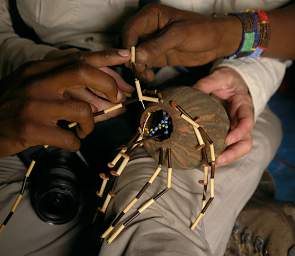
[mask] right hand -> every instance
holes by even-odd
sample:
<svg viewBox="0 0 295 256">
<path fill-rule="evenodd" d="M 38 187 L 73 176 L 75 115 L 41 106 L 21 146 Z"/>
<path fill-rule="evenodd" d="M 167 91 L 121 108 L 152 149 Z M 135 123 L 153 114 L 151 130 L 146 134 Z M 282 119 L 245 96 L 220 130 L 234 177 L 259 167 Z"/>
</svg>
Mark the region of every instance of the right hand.
<svg viewBox="0 0 295 256">
<path fill-rule="evenodd" d="M 142 75 L 140 77 L 150 81 L 153 77 L 151 70 L 152 67 L 174 66 L 176 65 L 187 66 L 197 66 L 205 64 L 219 57 L 223 57 L 232 54 L 238 47 L 241 39 L 242 31 L 240 21 L 236 18 L 231 16 L 227 16 L 220 18 L 215 18 L 197 13 L 193 12 L 179 10 L 174 8 L 158 4 L 151 4 L 142 9 L 139 13 L 132 17 L 126 25 L 123 34 L 123 43 L 125 48 L 129 48 L 136 45 L 136 64 L 137 72 Z"/>
<path fill-rule="evenodd" d="M 117 80 L 107 73 L 99 69 L 102 67 L 123 64 L 129 61 L 130 56 L 124 52 L 117 50 L 80 54 L 53 60 L 32 62 L 24 65 L 8 77 L 0 81 L 0 156 L 6 156 L 15 154 L 29 147 L 39 145 L 49 145 L 75 151 L 80 147 L 80 139 L 85 137 L 94 129 L 94 120 L 91 105 L 86 102 L 84 98 L 78 99 L 73 96 L 71 90 L 75 89 L 88 88 L 95 93 L 103 95 L 105 102 L 111 104 L 119 102 L 121 99 L 118 87 Z M 61 128 L 56 125 L 59 120 L 65 120 L 69 122 L 77 122 L 76 133 Z"/>
</svg>

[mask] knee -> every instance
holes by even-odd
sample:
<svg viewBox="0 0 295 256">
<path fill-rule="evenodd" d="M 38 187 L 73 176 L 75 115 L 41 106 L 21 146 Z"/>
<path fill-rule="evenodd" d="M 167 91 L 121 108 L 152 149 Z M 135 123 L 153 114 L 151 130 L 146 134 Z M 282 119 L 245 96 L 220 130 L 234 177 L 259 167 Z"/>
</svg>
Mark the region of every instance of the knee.
<svg viewBox="0 0 295 256">
<path fill-rule="evenodd" d="M 282 136 L 283 136 L 281 123 L 277 116 L 267 107 L 258 118 L 255 127 L 253 131 L 253 147 L 259 150 L 259 151 L 263 156 L 263 160 L 269 162 L 274 156 L 282 140 Z"/>
</svg>

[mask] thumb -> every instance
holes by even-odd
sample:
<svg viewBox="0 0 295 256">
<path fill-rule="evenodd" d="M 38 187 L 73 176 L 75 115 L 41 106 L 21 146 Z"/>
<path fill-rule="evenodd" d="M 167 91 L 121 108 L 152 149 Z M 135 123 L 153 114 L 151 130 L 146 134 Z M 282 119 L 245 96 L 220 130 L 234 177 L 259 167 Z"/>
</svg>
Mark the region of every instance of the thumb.
<svg viewBox="0 0 295 256">
<path fill-rule="evenodd" d="M 223 79 L 218 79 L 219 77 L 215 75 L 215 72 L 208 76 L 199 80 L 193 87 L 207 94 L 210 94 L 218 90 L 222 89 L 222 84 L 221 86 L 222 81 L 221 80 Z"/>
<path fill-rule="evenodd" d="M 194 86 L 194 88 L 198 89 L 203 92 L 207 94 L 213 94 L 219 98 L 225 100 L 229 98 L 232 94 L 234 90 L 234 84 L 230 82 L 231 78 L 230 74 L 226 69 L 220 68 L 208 76 L 198 81 Z"/>
</svg>

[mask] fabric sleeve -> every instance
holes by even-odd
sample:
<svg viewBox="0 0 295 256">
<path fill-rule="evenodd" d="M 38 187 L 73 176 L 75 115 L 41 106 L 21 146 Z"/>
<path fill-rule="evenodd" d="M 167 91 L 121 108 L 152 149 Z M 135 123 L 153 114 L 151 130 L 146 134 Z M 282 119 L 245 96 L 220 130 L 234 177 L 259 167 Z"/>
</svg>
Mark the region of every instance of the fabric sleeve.
<svg viewBox="0 0 295 256">
<path fill-rule="evenodd" d="M 221 14 L 225 14 L 230 12 L 234 12 L 243 11 L 247 9 L 257 9 L 270 10 L 278 7 L 288 2 L 288 0 L 205 0 L 207 1 L 201 0 L 161 0 L 160 2 L 167 5 L 172 6 L 179 9 L 197 12 L 199 13 L 208 14 L 216 13 Z"/>
<path fill-rule="evenodd" d="M 275 59 L 267 58 L 256 58 L 258 59 L 244 57 L 246 58 L 242 58 L 231 60 L 223 60 L 222 62 L 215 66 L 215 68 L 224 67 L 230 67 L 240 74 L 248 86 L 253 102 L 255 115 L 255 119 L 262 112 L 270 98 L 278 88 L 280 85 L 284 76 L 286 67 L 291 62 L 283 62 Z M 215 13 L 224 13 L 242 11 L 248 8 L 270 10 L 278 7 L 289 1 L 283 0 L 215 0 L 213 7 Z"/>
<path fill-rule="evenodd" d="M 1 78 L 10 73 L 18 67 L 24 63 L 30 61 L 43 59 L 50 51 L 57 50 L 56 48 L 47 45 L 37 44 L 32 41 L 27 39 L 21 38 L 15 33 L 13 28 L 8 7 L 8 0 L 0 0 L 0 78 Z"/>
<path fill-rule="evenodd" d="M 226 67 L 231 68 L 240 74 L 240 75 L 246 83 L 248 87 L 250 93 L 252 97 L 254 107 L 255 117 L 256 118 L 261 114 L 270 98 L 279 87 L 281 83 L 285 73 L 286 68 L 290 61 L 282 62 L 278 60 L 264 57 L 260 58 L 249 58 L 245 57 L 232 60 L 223 60 L 215 65 L 213 69 L 222 67 Z"/>
<path fill-rule="evenodd" d="M 288 0 L 214 0 L 213 7 L 215 13 L 226 13 L 231 12 L 244 11 L 247 9 L 256 9 L 271 10 L 283 5 L 284 4 L 290 1 Z"/>
</svg>

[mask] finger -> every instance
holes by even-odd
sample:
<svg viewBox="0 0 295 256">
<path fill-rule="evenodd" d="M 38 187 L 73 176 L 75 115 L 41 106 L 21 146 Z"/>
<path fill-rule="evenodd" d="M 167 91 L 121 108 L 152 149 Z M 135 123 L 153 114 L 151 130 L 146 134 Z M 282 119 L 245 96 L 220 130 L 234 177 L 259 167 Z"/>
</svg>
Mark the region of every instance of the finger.
<svg viewBox="0 0 295 256">
<path fill-rule="evenodd" d="M 70 97 L 75 99 L 79 99 L 80 100 L 85 101 L 91 104 L 93 113 L 109 108 L 114 106 L 115 105 L 99 97 L 97 97 L 93 92 L 86 90 L 76 89 L 70 91 L 69 94 Z M 118 109 L 107 114 L 95 117 L 95 122 L 103 121 L 116 116 L 122 113 L 124 109 Z"/>
<path fill-rule="evenodd" d="M 235 113 L 231 114 L 231 122 L 235 125 L 231 127 L 235 127 L 233 128 L 228 135 L 226 139 L 226 144 L 229 145 L 233 144 L 242 139 L 246 134 L 250 133 L 254 126 L 254 116 L 252 106 L 247 103 L 244 104 L 241 104 Z"/>
<path fill-rule="evenodd" d="M 217 165 L 220 166 L 226 165 L 231 163 L 239 159 L 250 151 L 252 147 L 252 138 L 250 134 L 247 134 L 243 139 L 236 143 L 231 145 L 232 146 L 227 147 L 225 151 L 217 158 Z"/>
<path fill-rule="evenodd" d="M 99 91 L 98 91 L 94 89 L 88 88 L 86 89 L 96 97 L 107 100 L 108 102 L 108 97 L 104 94 Z M 129 93 L 125 93 L 125 94 L 119 90 L 118 91 L 116 103 L 120 103 L 125 101 L 126 99 L 126 97 L 131 96 Z"/>
<path fill-rule="evenodd" d="M 18 72 L 21 79 L 25 79 L 34 76 L 40 75 L 51 71 L 55 69 L 63 67 L 72 63 L 76 62 L 78 59 L 76 54 L 71 54 L 73 55 L 69 55 L 49 60 L 44 60 L 34 61 L 28 62 L 19 67 L 16 72 Z"/>
<path fill-rule="evenodd" d="M 147 82 L 151 82 L 155 79 L 155 75 L 152 69 L 148 68 L 147 68 L 141 72 L 138 72 L 137 74 L 137 78 L 141 80 L 142 81 Z"/>
<path fill-rule="evenodd" d="M 25 63 L 25 64 L 20 67 L 11 75 L 2 79 L 1 84 L 1 91 L 5 92 L 8 88 L 8 85 L 15 84 L 20 84 L 27 79 L 31 79 L 35 76 L 37 76 L 51 72 L 56 69 L 61 68 L 68 64 L 73 63 L 75 58 L 71 57 L 65 57 L 67 56 L 60 58 L 52 60 L 33 61 Z"/>
<path fill-rule="evenodd" d="M 45 97 L 45 99 L 50 99 L 63 98 L 65 91 L 70 88 L 77 87 L 85 88 L 86 87 L 92 88 L 105 94 L 109 100 L 113 102 L 117 102 L 117 84 L 114 78 L 102 71 L 90 65 L 86 64 L 74 64 L 64 68 L 61 70 L 57 70 L 54 72 L 49 73 L 39 78 L 33 82 L 29 81 L 28 92 L 29 96 L 39 98 Z"/>
<path fill-rule="evenodd" d="M 61 120 L 65 120 L 71 122 L 76 122 L 79 124 L 76 128 L 76 131 L 79 138 L 84 138 L 90 133 L 91 133 L 94 128 L 94 120 L 92 112 L 92 110 L 89 104 L 82 101 L 72 100 L 68 101 L 65 101 L 61 103 L 55 105 L 51 108 L 52 113 L 58 113 L 55 118 L 56 121 Z"/>
<path fill-rule="evenodd" d="M 80 142 L 76 135 L 72 132 L 58 127 L 52 124 L 47 125 L 32 121 L 25 121 L 19 128 L 18 133 L 11 137 L 6 137 L 4 141 L 0 141 L 7 145 L 7 149 L 11 148 L 12 153 L 16 153 L 33 146 L 42 145 L 48 145 L 66 149 L 66 150 L 70 150 L 74 151 L 78 150 L 80 146 Z"/>
<path fill-rule="evenodd" d="M 100 101 L 99 103 L 100 98 L 91 91 L 87 89 L 77 88 L 70 88 L 66 93 L 66 95 L 67 99 L 71 99 L 83 101 L 89 103 L 93 112 L 97 112 L 98 110 L 97 111 Z"/>
<path fill-rule="evenodd" d="M 222 75 L 222 73 L 216 71 L 204 78 L 199 80 L 193 87 L 207 94 L 213 94 L 222 99 L 226 99 L 228 96 L 228 90 L 232 87 L 230 87 L 226 76 Z"/>
<path fill-rule="evenodd" d="M 23 117 L 26 120 L 33 120 L 44 125 L 56 125 L 59 120 L 63 120 L 71 122 L 76 122 L 80 125 L 77 128 L 77 134 L 80 138 L 84 138 L 93 130 L 94 126 L 94 120 L 91 108 L 89 104 L 85 102 L 76 100 L 61 100 L 59 101 L 32 101 L 28 103 L 24 110 Z"/>
<path fill-rule="evenodd" d="M 99 122 L 104 121 L 117 116 L 123 113 L 126 110 L 123 108 L 121 108 L 114 111 L 109 112 L 109 113 L 97 116 L 94 119 L 96 123 Z M 110 108 L 114 106 L 115 105 L 111 103 L 102 99 L 101 98 L 97 111 L 99 111 L 104 110 Z"/>
<path fill-rule="evenodd" d="M 111 49 L 107 50 L 94 52 L 87 52 L 82 54 L 80 58 L 80 60 L 88 64 L 97 68 L 109 66 L 113 66 L 127 63 L 130 59 L 130 50 L 128 49 Z"/>
<path fill-rule="evenodd" d="M 123 29 L 122 36 L 122 42 L 124 47 L 129 48 L 138 44 L 139 39 L 155 32 L 159 30 L 159 25 L 160 7 L 157 5 L 152 4 L 154 5 L 150 5 L 143 8 L 133 17 L 126 23 Z"/>
<path fill-rule="evenodd" d="M 116 82 L 119 89 L 124 92 L 131 93 L 134 91 L 134 88 L 130 85 L 124 81 L 124 80 L 118 73 L 111 69 L 107 67 L 103 67 L 99 69 L 108 74 L 115 79 Z"/>
<path fill-rule="evenodd" d="M 44 145 L 49 145 L 51 146 L 66 149 L 64 150 L 77 151 L 80 147 L 80 141 L 76 135 L 72 132 L 58 127 L 53 126 L 49 126 L 35 125 L 32 129 L 32 134 L 35 134 L 34 135 L 31 139 L 31 146 Z"/>
<path fill-rule="evenodd" d="M 143 77 L 146 82 L 151 82 L 155 79 L 155 75 L 152 69 L 146 69 L 143 74 Z"/>
<path fill-rule="evenodd" d="M 147 67 L 145 64 L 141 64 L 137 63 L 136 64 L 135 68 L 136 66 L 136 72 L 141 73 L 145 71 Z"/>
<path fill-rule="evenodd" d="M 62 57 L 56 58 L 49 60 L 44 60 L 27 62 L 19 68 L 18 67 L 18 71 L 23 79 L 33 76 L 39 75 L 50 71 L 57 68 L 65 66 L 78 61 L 84 61 L 87 63 L 96 67 L 109 66 L 117 65 L 126 63 L 130 57 L 130 51 L 125 49 L 110 49 L 112 50 L 100 51 L 101 52 L 81 53 L 82 52 L 67 55 Z"/>
<path fill-rule="evenodd" d="M 95 97 L 101 98 L 106 100 L 108 99 L 106 95 L 103 93 L 92 88 L 85 88 L 90 92 L 88 93 L 92 93 Z M 117 102 L 121 102 L 123 96 L 124 99 L 124 95 L 122 93 L 118 92 L 117 97 Z"/>
</svg>

